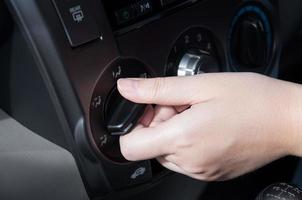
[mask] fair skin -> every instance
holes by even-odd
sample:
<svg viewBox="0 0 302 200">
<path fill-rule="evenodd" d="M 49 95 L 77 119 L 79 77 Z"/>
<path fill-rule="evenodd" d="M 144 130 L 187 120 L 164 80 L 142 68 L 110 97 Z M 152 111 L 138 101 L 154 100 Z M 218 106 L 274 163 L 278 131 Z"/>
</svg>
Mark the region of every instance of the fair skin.
<svg viewBox="0 0 302 200">
<path fill-rule="evenodd" d="M 155 158 L 165 167 L 173 171 L 204 181 L 220 181 L 234 178 L 252 171 L 282 157 L 289 155 L 302 156 L 302 86 L 292 83 L 278 80 L 252 73 L 219 73 L 215 74 L 205 74 L 189 77 L 178 77 L 147 79 L 122 79 L 118 81 L 118 89 L 125 98 L 137 103 L 152 104 L 157 106 L 149 106 L 136 128 L 130 133 L 120 138 L 121 151 L 125 158 L 131 161 L 135 161 Z"/>
</svg>

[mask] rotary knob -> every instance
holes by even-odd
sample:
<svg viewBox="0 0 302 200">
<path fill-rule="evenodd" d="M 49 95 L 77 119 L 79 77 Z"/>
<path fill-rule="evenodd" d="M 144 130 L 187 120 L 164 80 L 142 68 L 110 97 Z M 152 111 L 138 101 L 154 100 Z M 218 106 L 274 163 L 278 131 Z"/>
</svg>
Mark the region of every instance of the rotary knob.
<svg viewBox="0 0 302 200">
<path fill-rule="evenodd" d="M 205 73 L 218 72 L 219 70 L 219 65 L 217 59 L 209 54 L 209 53 L 201 51 L 196 51 L 192 50 L 185 53 L 180 60 L 177 70 L 177 76 L 190 76 Z"/>
<path fill-rule="evenodd" d="M 106 106 L 107 108 L 105 112 L 106 124 L 107 131 L 113 136 L 125 135 L 131 131 L 137 123 L 138 121 L 145 111 L 146 105 L 142 104 L 137 104 L 130 101 L 122 97 L 115 86 L 113 90 L 107 99 L 107 104 Z"/>
<path fill-rule="evenodd" d="M 263 22 L 255 17 L 251 17 L 247 16 L 249 17 L 245 17 L 237 28 L 237 31 L 235 31 L 234 37 L 238 39 L 237 44 L 235 46 L 236 50 L 236 54 L 238 61 L 242 66 L 246 66 L 250 68 L 255 68 L 265 66 L 268 64 L 268 57 L 269 47 L 267 44 L 267 39 L 265 30 Z"/>
<path fill-rule="evenodd" d="M 181 34 L 172 47 L 169 55 L 167 60 L 166 71 L 166 76 L 190 76 L 203 73 L 216 72 L 224 71 L 225 67 L 221 66 L 221 61 L 220 57 L 221 49 L 218 41 L 214 34 L 210 31 L 201 27 L 192 27 Z"/>
<path fill-rule="evenodd" d="M 275 40 L 273 30 L 273 22 L 270 16 L 270 11 L 258 6 L 254 5 L 247 5 L 240 9 L 234 19 L 231 26 L 228 41 L 229 45 L 229 54 L 230 64 L 234 71 L 249 71 L 261 73 L 267 73 L 272 65 L 274 53 L 274 42 Z"/>
</svg>

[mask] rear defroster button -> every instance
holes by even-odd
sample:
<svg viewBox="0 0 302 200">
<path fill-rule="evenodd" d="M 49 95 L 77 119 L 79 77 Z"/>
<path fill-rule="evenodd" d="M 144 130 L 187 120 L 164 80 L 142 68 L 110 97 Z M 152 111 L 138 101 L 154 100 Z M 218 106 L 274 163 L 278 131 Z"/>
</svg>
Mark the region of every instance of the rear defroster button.
<svg viewBox="0 0 302 200">
<path fill-rule="evenodd" d="M 52 0 L 62 24 L 66 34 L 71 46 L 74 47 L 84 44 L 95 39 L 100 38 L 101 34 L 99 28 L 93 15 L 89 1 L 81 0 Z"/>
</svg>

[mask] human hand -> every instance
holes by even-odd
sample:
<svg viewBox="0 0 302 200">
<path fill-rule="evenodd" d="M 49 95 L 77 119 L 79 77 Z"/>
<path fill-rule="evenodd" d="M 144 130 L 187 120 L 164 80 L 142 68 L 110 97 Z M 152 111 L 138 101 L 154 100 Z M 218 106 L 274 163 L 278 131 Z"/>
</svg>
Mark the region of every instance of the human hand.
<svg viewBox="0 0 302 200">
<path fill-rule="evenodd" d="M 209 181 L 230 179 L 252 171 L 274 160 L 287 155 L 302 155 L 300 130 L 302 116 L 301 107 L 302 99 L 301 86 L 251 73 L 221 73 L 219 74 L 204 74 L 196 76 L 147 79 L 123 79 L 118 81 L 118 89 L 125 98 L 137 103 L 156 104 L 155 108 L 150 106 L 141 120 L 139 125 L 130 133 L 120 138 L 121 151 L 126 159 L 133 161 L 155 158 L 165 167 L 176 172 L 201 180 Z"/>
</svg>

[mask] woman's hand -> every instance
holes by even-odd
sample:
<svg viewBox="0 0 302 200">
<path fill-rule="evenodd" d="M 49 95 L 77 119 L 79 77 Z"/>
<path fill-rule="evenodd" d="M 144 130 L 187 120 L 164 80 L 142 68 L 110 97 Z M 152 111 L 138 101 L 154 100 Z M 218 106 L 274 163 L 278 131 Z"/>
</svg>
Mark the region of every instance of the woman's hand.
<svg viewBox="0 0 302 200">
<path fill-rule="evenodd" d="M 118 89 L 125 98 L 137 103 L 156 104 L 155 108 L 150 106 L 134 131 L 120 138 L 121 150 L 125 158 L 132 161 L 156 158 L 161 164 L 167 168 L 194 178 L 207 181 L 230 179 L 245 174 L 281 157 L 288 155 L 302 155 L 301 127 L 302 123 L 302 88 L 298 85 L 251 73 L 222 73 L 218 74 L 205 74 L 196 76 L 147 79 L 123 79 L 118 81 Z"/>
</svg>

